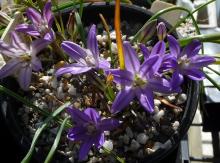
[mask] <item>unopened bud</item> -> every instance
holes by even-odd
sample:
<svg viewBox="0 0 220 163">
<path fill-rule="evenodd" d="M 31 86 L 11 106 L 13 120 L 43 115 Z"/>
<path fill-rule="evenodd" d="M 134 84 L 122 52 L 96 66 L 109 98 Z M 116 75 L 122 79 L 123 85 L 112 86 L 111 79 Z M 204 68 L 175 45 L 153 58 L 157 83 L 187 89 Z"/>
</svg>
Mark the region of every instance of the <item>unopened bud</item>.
<svg viewBox="0 0 220 163">
<path fill-rule="evenodd" d="M 157 27 L 157 32 L 158 38 L 160 41 L 165 39 L 165 38 L 167 34 L 166 27 L 164 23 L 162 22 L 160 22 Z"/>
</svg>

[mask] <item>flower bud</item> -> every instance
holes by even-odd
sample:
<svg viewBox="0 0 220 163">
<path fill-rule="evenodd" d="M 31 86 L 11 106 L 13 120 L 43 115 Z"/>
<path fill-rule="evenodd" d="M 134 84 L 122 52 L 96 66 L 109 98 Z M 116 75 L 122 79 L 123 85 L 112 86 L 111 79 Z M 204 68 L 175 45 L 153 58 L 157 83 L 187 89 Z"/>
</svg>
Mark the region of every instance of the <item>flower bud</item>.
<svg viewBox="0 0 220 163">
<path fill-rule="evenodd" d="M 74 12 L 71 12 L 68 19 L 67 26 L 67 30 L 70 35 L 72 35 L 74 33 L 75 25 L 75 16 Z"/>
<path fill-rule="evenodd" d="M 158 38 L 160 41 L 165 39 L 165 38 L 167 34 L 166 27 L 164 23 L 162 22 L 160 22 L 157 27 L 157 32 Z"/>
</svg>

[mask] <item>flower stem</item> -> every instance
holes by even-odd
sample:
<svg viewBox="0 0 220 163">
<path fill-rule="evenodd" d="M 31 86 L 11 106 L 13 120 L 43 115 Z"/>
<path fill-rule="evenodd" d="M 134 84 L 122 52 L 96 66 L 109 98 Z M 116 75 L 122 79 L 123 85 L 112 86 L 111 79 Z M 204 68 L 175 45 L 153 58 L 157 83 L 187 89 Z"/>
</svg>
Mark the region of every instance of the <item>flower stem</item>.
<svg viewBox="0 0 220 163">
<path fill-rule="evenodd" d="M 114 21 L 116 36 L 116 40 L 118 51 L 118 55 L 119 59 L 120 69 L 123 69 L 121 70 L 125 69 L 125 63 L 124 58 L 123 47 L 121 35 L 120 28 L 120 0 L 116 0 L 115 9 L 115 14 Z"/>
</svg>

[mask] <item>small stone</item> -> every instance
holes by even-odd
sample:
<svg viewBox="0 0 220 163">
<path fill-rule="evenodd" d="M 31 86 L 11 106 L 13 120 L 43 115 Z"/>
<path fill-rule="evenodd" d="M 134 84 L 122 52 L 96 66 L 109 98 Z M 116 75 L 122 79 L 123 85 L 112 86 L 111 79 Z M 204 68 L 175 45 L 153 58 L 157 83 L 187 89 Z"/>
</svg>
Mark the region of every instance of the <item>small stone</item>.
<svg viewBox="0 0 220 163">
<path fill-rule="evenodd" d="M 45 89 L 45 93 L 49 94 L 50 93 L 50 89 Z"/>
<path fill-rule="evenodd" d="M 71 163 L 74 163 L 74 159 L 75 158 L 72 157 L 68 158 Z"/>
<path fill-rule="evenodd" d="M 108 40 L 108 36 L 107 35 L 103 35 L 102 39 L 103 39 L 104 42 L 107 42 Z"/>
<path fill-rule="evenodd" d="M 187 95 L 183 93 L 181 94 L 180 94 L 179 98 L 178 96 L 177 104 L 184 104 L 182 103 L 186 102 L 187 98 Z"/>
<path fill-rule="evenodd" d="M 62 87 L 58 87 L 57 90 L 57 98 L 60 100 L 64 98 L 64 95 Z"/>
<path fill-rule="evenodd" d="M 115 31 L 114 31 L 110 33 L 110 37 L 112 40 L 116 40 L 116 35 Z"/>
<path fill-rule="evenodd" d="M 112 140 L 106 140 L 103 145 L 103 147 L 110 151 L 114 150 L 113 149 L 113 144 Z M 106 152 L 102 149 L 98 150 L 101 152 L 99 153 L 103 153 Z"/>
<path fill-rule="evenodd" d="M 129 144 L 130 139 L 128 135 L 125 134 L 123 137 L 123 140 L 124 144 Z"/>
<path fill-rule="evenodd" d="M 173 129 L 176 130 L 178 129 L 180 124 L 179 121 L 175 121 L 172 125 Z"/>
<path fill-rule="evenodd" d="M 151 154 L 155 152 L 156 151 L 150 148 L 146 148 L 146 150 L 145 150 L 147 154 Z"/>
<path fill-rule="evenodd" d="M 132 151 L 136 151 L 140 146 L 140 144 L 134 139 L 132 139 L 130 147 L 131 152 Z"/>
<path fill-rule="evenodd" d="M 155 142 L 155 143 L 152 149 L 155 151 L 162 147 L 162 143 L 159 142 Z"/>
<path fill-rule="evenodd" d="M 117 54 L 118 53 L 117 44 L 113 42 L 111 44 L 112 53 L 115 54 Z"/>
<path fill-rule="evenodd" d="M 41 82 L 49 83 L 50 77 L 51 76 L 43 76 L 38 80 Z"/>
<path fill-rule="evenodd" d="M 161 101 L 157 99 L 154 99 L 154 102 L 155 106 L 160 106 L 161 105 Z"/>
<path fill-rule="evenodd" d="M 172 102 L 177 98 L 175 96 L 171 95 L 166 97 L 168 98 L 167 99 L 171 102 Z"/>
<path fill-rule="evenodd" d="M 55 76 L 51 82 L 51 87 L 55 89 L 57 88 L 58 84 L 56 77 Z"/>
<path fill-rule="evenodd" d="M 96 38 L 99 43 L 102 43 L 103 41 L 103 37 L 101 35 L 97 35 Z"/>
<path fill-rule="evenodd" d="M 127 135 L 131 138 L 133 138 L 133 133 L 130 127 L 127 127 L 126 130 Z"/>
<path fill-rule="evenodd" d="M 149 138 L 145 133 L 141 133 L 137 135 L 137 141 L 141 144 L 146 144 L 146 143 Z"/>
<path fill-rule="evenodd" d="M 137 154 L 138 159 L 139 158 L 143 158 L 144 157 L 144 153 L 143 150 L 139 150 Z"/>
<path fill-rule="evenodd" d="M 71 85 L 68 90 L 68 92 L 69 94 L 74 96 L 75 94 L 76 96 L 76 88 L 75 87 Z"/>
<path fill-rule="evenodd" d="M 153 117 L 154 120 L 159 123 L 161 118 L 163 117 L 165 113 L 164 110 L 160 110 L 157 114 L 156 112 L 155 115 Z"/>
</svg>

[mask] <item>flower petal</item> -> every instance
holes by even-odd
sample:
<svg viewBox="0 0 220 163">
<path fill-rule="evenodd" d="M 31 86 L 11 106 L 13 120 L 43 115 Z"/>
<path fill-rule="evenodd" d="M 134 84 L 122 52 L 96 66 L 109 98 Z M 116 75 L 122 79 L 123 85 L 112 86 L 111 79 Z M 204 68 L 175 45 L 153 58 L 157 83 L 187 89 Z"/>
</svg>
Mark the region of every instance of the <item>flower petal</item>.
<svg viewBox="0 0 220 163">
<path fill-rule="evenodd" d="M 42 19 L 42 17 L 39 12 L 32 8 L 28 8 L 26 13 L 28 18 L 30 19 L 35 26 L 38 26 L 40 23 Z"/>
<path fill-rule="evenodd" d="M 126 70 L 112 69 L 108 71 L 105 72 L 112 74 L 114 78 L 114 82 L 121 85 L 126 85 L 128 86 L 132 84 L 134 76 L 132 73 Z"/>
<path fill-rule="evenodd" d="M 151 88 L 153 91 L 163 93 L 172 93 L 171 85 L 169 81 L 163 78 L 157 77 L 155 77 L 148 80 L 148 88 Z"/>
<path fill-rule="evenodd" d="M 20 65 L 21 67 L 21 62 L 20 60 L 15 58 L 16 59 L 12 59 L 7 62 L 6 65 L 3 66 L 0 70 L 0 77 L 1 79 L 11 75 L 15 73 L 18 68 L 19 70 Z"/>
<path fill-rule="evenodd" d="M 131 100 L 135 97 L 134 91 L 133 93 L 132 88 L 125 88 L 119 92 L 116 97 L 112 105 L 111 109 L 111 113 L 115 114 L 121 111 L 130 104 Z"/>
<path fill-rule="evenodd" d="M 78 62 L 82 62 L 80 61 L 85 58 L 87 55 L 86 51 L 77 44 L 74 43 L 69 41 L 63 41 L 61 45 L 62 49 L 73 59 Z"/>
<path fill-rule="evenodd" d="M 158 71 L 160 67 L 162 62 L 162 58 L 157 55 L 155 55 L 151 57 L 144 61 L 142 65 L 141 66 L 140 71 L 140 75 L 143 77 L 147 77 L 145 76 L 151 77 Z"/>
<path fill-rule="evenodd" d="M 45 20 L 47 20 L 49 28 L 50 27 L 52 27 L 53 19 L 54 21 L 53 15 L 51 9 L 51 2 L 50 1 L 46 3 L 44 8 L 43 11 L 43 16 Z"/>
<path fill-rule="evenodd" d="M 197 56 L 199 55 L 192 57 L 190 63 L 190 67 L 193 66 L 191 67 L 197 68 L 201 68 L 209 65 L 210 64 L 214 63 L 216 61 L 214 57 L 206 56 Z"/>
<path fill-rule="evenodd" d="M 28 51 L 29 50 L 25 43 L 23 43 L 16 33 L 17 32 L 11 32 L 11 38 L 12 44 L 15 48 L 20 49 L 24 51 Z"/>
<path fill-rule="evenodd" d="M 83 124 L 89 122 L 90 118 L 87 116 L 89 115 L 87 115 L 83 112 L 78 109 L 77 109 L 73 107 L 69 107 L 68 106 L 67 111 L 70 115 L 73 121 L 77 123 L 78 124 Z"/>
<path fill-rule="evenodd" d="M 148 48 L 143 44 L 140 44 L 140 49 L 142 52 L 145 60 L 149 58 L 150 54 L 150 52 Z"/>
<path fill-rule="evenodd" d="M 67 136 L 68 139 L 72 141 L 77 141 L 84 140 L 88 138 L 88 135 L 86 134 L 87 132 L 86 128 L 81 126 L 76 126 L 70 129 L 69 130 Z"/>
<path fill-rule="evenodd" d="M 100 116 L 96 110 L 92 108 L 86 108 L 88 109 L 84 110 L 84 112 L 90 119 L 91 120 L 96 123 L 94 124 L 97 124 L 100 120 Z"/>
<path fill-rule="evenodd" d="M 165 53 L 166 49 L 166 45 L 164 41 L 159 41 L 159 43 L 158 41 L 154 47 L 153 47 L 151 52 L 151 56 L 156 55 L 158 55 L 163 56 Z"/>
<path fill-rule="evenodd" d="M 167 35 L 167 38 L 169 45 L 170 54 L 176 57 L 177 58 L 179 56 L 180 52 L 180 46 L 177 40 L 176 41 L 176 37 L 175 39 L 172 35 Z"/>
<path fill-rule="evenodd" d="M 100 69 L 108 70 L 110 68 L 110 64 L 107 60 L 100 58 L 99 59 L 99 64 L 98 65 Z"/>
<path fill-rule="evenodd" d="M 18 33 L 19 32 L 26 33 L 32 36 L 40 36 L 40 34 L 35 28 L 33 25 L 23 24 L 18 25 L 15 29 Z"/>
<path fill-rule="evenodd" d="M 19 72 L 18 80 L 20 87 L 24 90 L 28 90 L 29 88 L 29 87 L 31 80 L 32 72 L 32 68 L 29 66 L 25 66 L 27 67 L 22 67 Z"/>
<path fill-rule="evenodd" d="M 35 55 L 39 53 L 42 49 L 46 48 L 50 43 L 50 41 L 43 39 L 38 39 L 34 41 L 33 41 L 30 46 L 31 48 L 30 47 L 31 51 L 31 55 Z"/>
<path fill-rule="evenodd" d="M 5 55 L 11 58 L 19 57 L 23 52 L 24 54 L 24 51 L 22 50 L 17 49 L 14 47 L 5 43 L 1 40 L 0 41 L 0 53 L 3 55 Z"/>
<path fill-rule="evenodd" d="M 55 33 L 51 28 L 50 32 L 49 32 L 44 35 L 44 39 L 50 42 L 54 41 L 56 37 Z"/>
<path fill-rule="evenodd" d="M 184 69 L 183 72 L 183 74 L 190 78 L 190 79 L 198 81 L 203 80 L 205 77 L 204 71 L 203 73 L 201 70 L 197 69 Z"/>
<path fill-rule="evenodd" d="M 119 120 L 114 119 L 110 118 L 108 119 L 103 119 L 100 124 L 99 127 L 102 131 L 109 131 L 113 130 L 119 126 L 120 125 Z"/>
<path fill-rule="evenodd" d="M 154 96 L 152 90 L 151 90 L 147 88 L 143 89 L 137 89 L 136 91 L 136 95 L 139 100 L 141 105 L 143 106 L 145 110 L 151 113 L 154 111 L 154 98 L 153 98 Z"/>
<path fill-rule="evenodd" d="M 91 67 L 86 67 L 88 66 L 81 65 L 77 63 L 72 63 L 74 64 L 70 64 L 57 70 L 55 74 L 58 78 L 60 76 L 67 73 L 70 73 L 74 75 L 83 73 L 88 71 L 92 69 Z"/>
<path fill-rule="evenodd" d="M 35 56 L 32 56 L 31 62 L 33 70 L 37 72 L 41 70 L 42 70 L 42 64 L 39 58 Z"/>
<path fill-rule="evenodd" d="M 87 43 L 87 48 L 91 50 L 92 53 L 94 58 L 96 61 L 97 64 L 98 62 L 99 52 L 98 47 L 98 43 L 96 37 L 96 25 L 93 24 L 90 29 L 88 34 Z"/>
<path fill-rule="evenodd" d="M 136 52 L 135 51 L 132 47 L 130 43 L 126 41 L 125 41 L 123 45 L 124 45 L 124 49 L 125 65 L 127 70 L 133 73 L 138 72 L 140 67 L 140 63 Z"/>
<path fill-rule="evenodd" d="M 194 40 L 184 48 L 181 54 L 181 56 L 185 55 L 185 53 L 188 57 L 189 58 L 190 58 L 198 54 L 202 46 L 200 41 L 196 40 Z"/>
<path fill-rule="evenodd" d="M 90 137 L 92 138 L 89 138 L 83 141 L 83 143 L 80 148 L 79 153 L 79 160 L 83 160 L 89 152 L 89 151 L 94 143 L 96 136 L 94 139 L 94 137 Z"/>
<path fill-rule="evenodd" d="M 98 133 L 98 135 L 96 137 L 95 143 L 94 143 L 97 148 L 99 148 L 103 145 L 105 141 L 105 137 L 104 133 Z"/>
<path fill-rule="evenodd" d="M 181 75 L 176 69 L 172 75 L 171 81 L 170 82 L 172 91 L 177 92 L 181 92 L 181 90 L 180 86 L 183 82 L 184 78 L 183 79 L 183 75 Z"/>
</svg>

